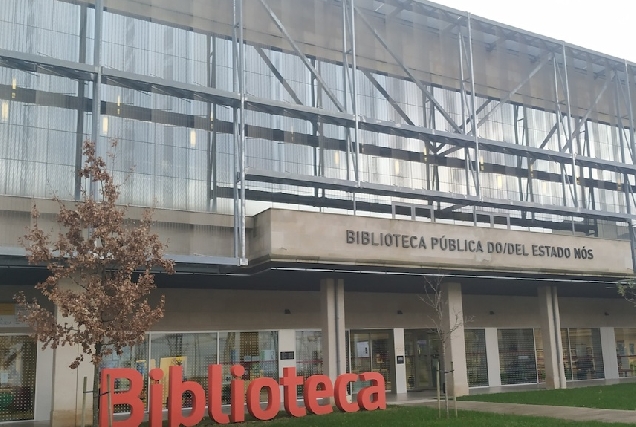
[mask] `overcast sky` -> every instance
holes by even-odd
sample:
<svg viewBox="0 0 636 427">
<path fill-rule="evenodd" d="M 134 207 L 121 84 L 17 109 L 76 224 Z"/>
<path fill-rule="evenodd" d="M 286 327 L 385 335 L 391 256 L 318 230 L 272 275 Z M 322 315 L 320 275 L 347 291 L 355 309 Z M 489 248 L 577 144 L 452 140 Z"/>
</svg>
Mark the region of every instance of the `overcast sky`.
<svg viewBox="0 0 636 427">
<path fill-rule="evenodd" d="M 492 20 L 560 40 L 589 49 L 597 51 L 636 63 L 636 29 L 633 24 L 636 0 L 603 0 L 599 1 L 587 0 L 432 0 L 438 3 Z"/>
</svg>

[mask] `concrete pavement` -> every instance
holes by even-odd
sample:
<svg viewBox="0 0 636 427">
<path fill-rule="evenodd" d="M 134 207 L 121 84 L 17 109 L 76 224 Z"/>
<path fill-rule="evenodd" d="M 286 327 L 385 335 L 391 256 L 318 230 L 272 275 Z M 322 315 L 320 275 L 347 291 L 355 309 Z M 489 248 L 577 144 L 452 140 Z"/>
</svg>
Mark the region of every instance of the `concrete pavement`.
<svg viewBox="0 0 636 427">
<path fill-rule="evenodd" d="M 602 409 L 576 407 L 558 406 L 533 405 L 525 404 L 481 402 L 475 401 L 457 401 L 457 408 L 461 410 L 465 410 L 496 413 L 501 414 L 530 416 L 553 418 L 576 421 L 596 421 L 614 423 L 636 424 L 636 411 L 624 410 Z M 402 404 L 413 405 L 422 405 L 437 408 L 437 401 L 430 401 L 419 403 L 414 403 L 406 401 Z M 443 401 L 441 406 L 444 407 Z"/>
</svg>

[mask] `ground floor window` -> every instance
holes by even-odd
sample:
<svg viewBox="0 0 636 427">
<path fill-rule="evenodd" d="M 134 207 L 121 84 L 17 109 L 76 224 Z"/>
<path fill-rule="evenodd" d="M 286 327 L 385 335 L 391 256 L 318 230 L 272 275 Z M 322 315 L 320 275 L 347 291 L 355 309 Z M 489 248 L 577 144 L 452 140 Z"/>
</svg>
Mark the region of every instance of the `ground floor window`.
<svg viewBox="0 0 636 427">
<path fill-rule="evenodd" d="M 391 349 L 392 345 L 391 334 L 387 331 L 352 331 L 349 333 L 350 341 L 349 345 L 351 362 L 350 363 L 352 373 L 358 374 L 366 372 L 378 372 L 384 377 L 387 391 L 391 389 L 392 352 Z M 357 393 L 360 389 L 369 385 L 369 382 L 356 381 L 353 385 L 353 392 Z"/>
<path fill-rule="evenodd" d="M 485 329 L 465 329 L 465 340 L 466 362 L 468 378 L 468 383 L 470 387 L 481 386 L 488 386 L 488 368 L 486 350 Z"/>
<path fill-rule="evenodd" d="M 321 331 L 296 331 L 296 365 L 297 375 L 306 379 L 311 376 L 323 374 L 323 362 L 321 336 Z M 302 386 L 298 386 L 298 395 L 302 395 L 303 391 Z"/>
<path fill-rule="evenodd" d="M 0 422 L 11 421 L 34 419 L 34 406 L 37 348 L 35 340 L 26 335 L 0 335 Z"/>
<path fill-rule="evenodd" d="M 217 363 L 217 333 L 151 333 L 150 338 L 150 352 L 149 369 L 160 368 L 164 374 L 161 382 L 163 386 L 163 393 L 162 402 L 166 408 L 169 388 L 169 370 L 171 366 L 181 366 L 183 373 L 183 380 L 195 381 L 203 386 L 204 390 L 207 390 L 207 375 L 208 365 Z M 191 407 L 191 397 L 186 395 L 183 403 L 183 407 Z"/>
<path fill-rule="evenodd" d="M 169 385 L 169 367 L 174 366 L 181 366 L 183 370 L 183 380 L 196 381 L 207 391 L 207 377 L 209 364 L 223 364 L 223 400 L 227 403 L 230 399 L 231 365 L 240 364 L 246 369 L 242 379 L 246 381 L 246 388 L 250 381 L 260 377 L 269 377 L 278 379 L 278 331 L 238 331 L 236 332 L 201 332 L 149 333 L 143 344 L 124 348 L 121 355 L 113 354 L 103 358 L 102 368 L 124 367 L 137 369 L 144 377 L 144 387 L 141 398 L 147 404 L 148 371 L 157 367 L 165 372 L 161 382 L 163 386 L 163 404 L 166 408 Z M 124 380 L 116 380 L 115 390 L 128 390 L 129 384 Z M 186 393 L 183 397 L 183 407 L 191 407 L 191 397 Z M 127 406 L 114 408 L 116 412 L 126 412 L 130 410 Z"/>
<path fill-rule="evenodd" d="M 236 364 L 242 365 L 245 369 L 244 379 L 246 388 L 251 381 L 261 377 L 269 377 L 278 380 L 279 376 L 278 367 L 278 331 L 260 331 L 258 332 L 223 332 L 219 334 L 219 363 L 223 365 L 224 378 L 223 395 L 224 400 L 229 403 L 230 397 L 230 383 L 231 379 L 230 368 Z M 264 393 L 261 398 L 265 399 Z"/>
<path fill-rule="evenodd" d="M 562 328 L 561 332 L 563 347 L 564 363 L 565 375 L 567 380 L 582 380 L 604 378 L 604 364 L 602 355 L 600 329 L 598 328 Z"/>
<path fill-rule="evenodd" d="M 534 329 L 535 346 L 536 360 L 537 370 L 538 382 L 541 383 L 546 381 L 546 372 L 543 345 L 542 333 L 541 329 Z"/>
<path fill-rule="evenodd" d="M 407 380 L 407 391 L 418 391 L 428 389 L 435 389 L 437 386 L 437 369 L 443 370 L 443 366 L 441 362 L 440 341 L 436 331 L 421 329 L 419 330 L 405 330 L 404 336 L 405 352 L 405 364 Z"/>
<path fill-rule="evenodd" d="M 632 377 L 636 376 L 636 329 L 632 328 L 616 328 L 615 331 L 616 349 L 616 353 L 618 360 L 618 371 L 620 377 Z"/>
<path fill-rule="evenodd" d="M 502 384 L 536 383 L 538 378 L 535 351 L 535 343 L 533 329 L 498 329 L 498 342 L 500 362 L 500 375 Z"/>
</svg>

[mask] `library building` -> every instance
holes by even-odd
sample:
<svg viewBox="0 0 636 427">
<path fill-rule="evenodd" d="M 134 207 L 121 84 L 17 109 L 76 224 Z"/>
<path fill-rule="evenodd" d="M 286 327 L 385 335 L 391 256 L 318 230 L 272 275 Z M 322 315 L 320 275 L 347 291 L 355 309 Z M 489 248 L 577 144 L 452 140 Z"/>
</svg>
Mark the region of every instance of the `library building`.
<svg viewBox="0 0 636 427">
<path fill-rule="evenodd" d="M 230 404 L 231 366 L 241 365 L 245 387 L 259 377 L 282 378 L 284 368 L 294 367 L 299 376 L 377 373 L 383 376 L 389 402 L 435 396 L 438 386 L 456 396 L 533 388 L 562 389 L 576 384 L 632 381 L 636 375 L 636 307 L 618 294 L 617 283 L 633 277 L 635 261 L 636 189 L 636 64 L 422 0 L 25 0 L 4 0 L 0 13 L 0 426 L 30 419 L 64 427 L 80 425 L 84 378 L 93 379 L 93 365 L 68 368 L 81 350 L 75 347 L 42 348 L 19 318 L 13 295 L 39 296 L 33 286 L 47 278 L 45 267 L 29 264 L 19 240 L 31 223 L 31 207 L 37 205 L 43 230 L 54 228 L 58 209 L 54 196 L 70 203 L 82 200 L 82 142 L 91 139 L 104 156 L 112 140 L 119 141 L 108 168 L 121 185 L 120 201 L 131 219 L 140 219 L 144 208 L 154 207 L 154 230 L 167 245 L 166 257 L 175 260 L 176 275 L 157 274 L 153 302 L 165 295 L 165 316 L 148 330 L 144 342 L 103 360 L 102 368 L 133 368 L 144 377 L 141 399 L 149 410 L 150 369 L 164 370 L 162 404 L 167 407 L 169 368 L 181 365 L 183 377 L 207 387 L 209 365 L 222 365 L 222 403 Z M 369 384 L 358 379 L 347 388 L 352 397 Z M 73 322 L 53 306 L 59 323 Z M 115 390 L 126 391 L 127 381 L 115 381 Z M 452 372 L 438 379 L 437 368 Z"/>
</svg>

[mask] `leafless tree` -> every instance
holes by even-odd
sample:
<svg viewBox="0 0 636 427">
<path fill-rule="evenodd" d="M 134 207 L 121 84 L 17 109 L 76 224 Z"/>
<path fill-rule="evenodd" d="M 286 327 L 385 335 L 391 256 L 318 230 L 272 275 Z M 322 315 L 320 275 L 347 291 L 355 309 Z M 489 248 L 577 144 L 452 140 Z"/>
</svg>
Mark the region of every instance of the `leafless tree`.
<svg viewBox="0 0 636 427">
<path fill-rule="evenodd" d="M 466 324 L 472 322 L 472 318 L 468 318 L 464 317 L 462 312 L 446 312 L 451 309 L 448 307 L 447 300 L 444 290 L 444 285 L 445 277 L 442 273 L 430 276 L 425 276 L 425 293 L 419 297 L 433 312 L 427 316 L 432 323 L 439 342 L 442 359 L 444 363 L 443 376 L 445 403 L 447 415 L 448 415 L 448 391 L 447 380 L 450 367 L 447 362 L 446 352 L 448 343 L 455 332 Z M 447 325 L 445 319 L 448 315 L 449 320 Z"/>
<path fill-rule="evenodd" d="M 103 357 L 113 353 L 121 354 L 124 347 L 142 343 L 147 330 L 164 315 L 164 296 L 154 308 L 147 299 L 155 287 L 153 271 L 158 268 L 169 274 L 174 272 L 174 262 L 164 258 L 164 246 L 156 234 L 151 232 L 152 210 L 145 210 L 140 220 L 134 221 L 126 219 L 127 208 L 116 205 L 120 194 L 120 185 L 114 183 L 112 175 L 108 172 L 105 160 L 96 155 L 95 143 L 85 142 L 82 149 L 87 161 L 78 173 L 95 191 L 82 190 L 81 199 L 74 203 L 65 203 L 55 197 L 59 207 L 57 218 L 60 233 L 45 232 L 39 225 L 40 213 L 34 204 L 32 211 L 32 225 L 20 243 L 26 248 L 29 264 L 46 265 L 50 273 L 45 281 L 35 286 L 56 308 L 52 310 L 40 304 L 37 299 L 29 301 L 22 292 L 15 296 L 16 302 L 24 307 L 20 318 L 33 329 L 35 337 L 46 347 L 54 349 L 63 345 L 80 346 L 82 353 L 74 360 L 70 361 L 70 368 L 75 369 L 88 357 L 95 367 L 93 381 L 93 425 L 97 427 L 100 365 Z M 115 141 L 108 157 L 114 162 Z M 55 309 L 61 314 L 61 319 L 57 319 Z"/>
</svg>

